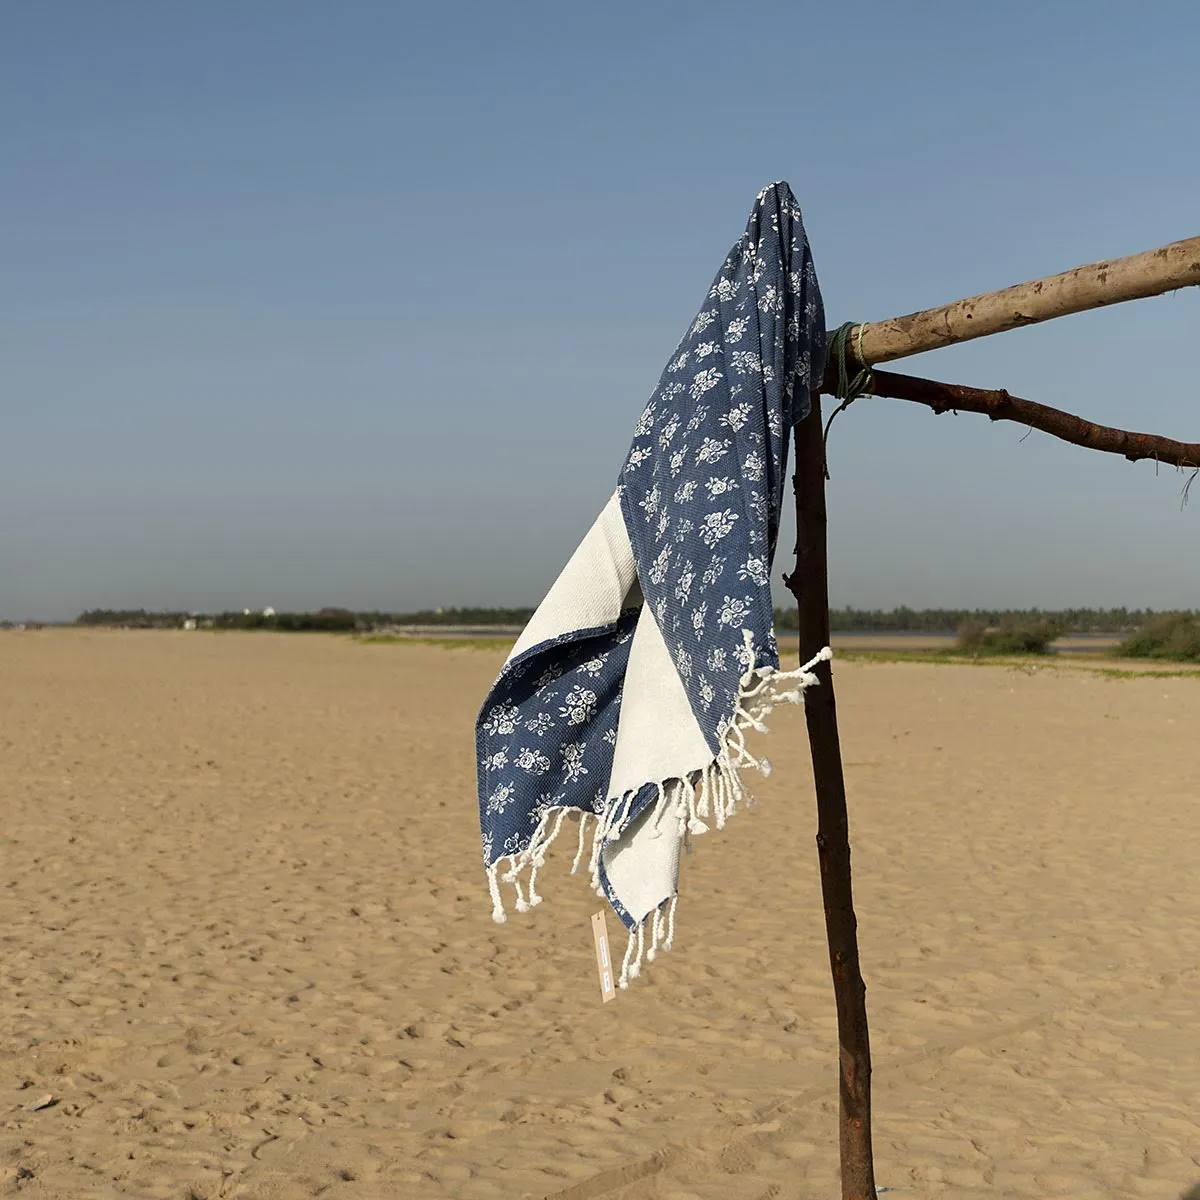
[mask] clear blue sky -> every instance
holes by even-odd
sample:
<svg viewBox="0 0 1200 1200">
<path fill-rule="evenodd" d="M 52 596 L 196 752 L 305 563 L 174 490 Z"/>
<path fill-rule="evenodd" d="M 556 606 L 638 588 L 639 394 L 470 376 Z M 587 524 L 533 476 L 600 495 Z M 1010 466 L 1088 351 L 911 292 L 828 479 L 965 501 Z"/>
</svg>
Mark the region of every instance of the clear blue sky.
<svg viewBox="0 0 1200 1200">
<path fill-rule="evenodd" d="M 895 4 L 711 3 L 388 2 L 51 0 L 0 7 L 0 617 L 72 618 L 83 607 L 385 607 L 536 603 L 609 494 L 636 416 L 761 186 L 787 178 L 803 205 L 831 324 L 887 316 L 1199 233 L 1200 6 L 1190 3 Z M 1200 500 L 1180 512 L 1181 479 L 965 415 L 938 417 L 900 401 L 862 400 L 833 427 L 830 531 L 833 602 L 857 605 L 1200 605 Z M 912 372 L 1012 391 L 1129 427 L 1200 439 L 1200 391 L 1189 353 L 1200 335 L 1200 294 L 1193 290 L 909 360 Z M 788 526 L 775 574 L 791 560 Z"/>
</svg>

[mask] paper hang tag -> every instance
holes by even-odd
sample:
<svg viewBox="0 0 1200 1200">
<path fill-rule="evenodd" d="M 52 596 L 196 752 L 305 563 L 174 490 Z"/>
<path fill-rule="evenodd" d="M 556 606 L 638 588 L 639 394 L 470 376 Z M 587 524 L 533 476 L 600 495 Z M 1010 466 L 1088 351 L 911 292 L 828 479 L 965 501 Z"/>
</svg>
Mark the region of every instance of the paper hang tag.
<svg viewBox="0 0 1200 1200">
<path fill-rule="evenodd" d="M 606 915 L 603 910 L 594 914 L 591 919 L 593 937 L 602 1001 L 606 1002 L 615 999 L 614 973 L 606 924 Z"/>
</svg>

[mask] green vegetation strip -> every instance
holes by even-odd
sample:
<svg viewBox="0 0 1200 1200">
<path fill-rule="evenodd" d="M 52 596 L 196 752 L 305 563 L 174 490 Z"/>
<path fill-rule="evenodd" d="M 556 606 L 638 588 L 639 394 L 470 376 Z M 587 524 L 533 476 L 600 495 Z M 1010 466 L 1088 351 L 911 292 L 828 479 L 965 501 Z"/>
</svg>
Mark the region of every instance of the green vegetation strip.
<svg viewBox="0 0 1200 1200">
<path fill-rule="evenodd" d="M 418 645 L 435 646 L 446 649 L 502 650 L 507 654 L 515 643 L 516 638 L 494 637 L 467 637 L 382 634 L 355 635 L 353 640 L 365 644 L 408 645 Z"/>
</svg>

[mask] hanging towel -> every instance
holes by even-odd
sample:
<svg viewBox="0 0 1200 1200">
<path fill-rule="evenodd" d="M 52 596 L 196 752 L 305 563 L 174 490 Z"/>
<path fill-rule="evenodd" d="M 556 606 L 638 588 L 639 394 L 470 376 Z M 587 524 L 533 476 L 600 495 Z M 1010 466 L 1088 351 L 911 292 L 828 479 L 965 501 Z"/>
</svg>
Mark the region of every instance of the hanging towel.
<svg viewBox="0 0 1200 1200">
<path fill-rule="evenodd" d="M 500 885 L 512 885 L 518 912 L 539 903 L 535 876 L 569 816 L 579 826 L 574 871 L 585 862 L 592 882 L 630 932 L 619 985 L 673 941 L 680 850 L 692 837 L 722 826 L 746 794 L 741 767 L 771 768 L 746 749 L 746 730 L 766 731 L 762 720 L 777 702 L 798 702 L 819 658 L 795 671 L 781 672 L 774 632 L 770 574 L 778 532 L 790 430 L 810 412 L 810 389 L 822 379 L 826 357 L 823 305 L 799 208 L 786 182 L 760 192 L 744 233 L 724 261 L 700 311 L 675 350 L 639 420 L 615 492 L 523 631 L 481 709 L 476 730 L 482 844 L 495 921 L 506 920 Z"/>
</svg>

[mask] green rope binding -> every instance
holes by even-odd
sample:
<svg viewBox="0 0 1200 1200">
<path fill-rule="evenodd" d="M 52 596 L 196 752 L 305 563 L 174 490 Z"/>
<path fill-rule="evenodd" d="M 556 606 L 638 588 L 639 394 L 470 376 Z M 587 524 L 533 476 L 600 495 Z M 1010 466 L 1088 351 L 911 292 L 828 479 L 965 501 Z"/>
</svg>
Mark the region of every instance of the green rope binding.
<svg viewBox="0 0 1200 1200">
<path fill-rule="evenodd" d="M 827 356 L 834 366 L 835 384 L 833 395 L 842 402 L 830 415 L 824 429 L 823 440 L 825 451 L 825 478 L 829 479 L 827 448 L 829 431 L 835 417 L 847 408 L 856 399 L 870 390 L 873 380 L 871 371 L 862 360 L 862 338 L 865 327 L 862 323 L 846 322 L 827 336 Z M 849 372 L 847 345 L 851 331 L 857 327 L 857 360 L 860 368 L 851 379 Z"/>
<path fill-rule="evenodd" d="M 862 361 L 862 340 L 865 324 L 847 321 L 828 336 L 828 355 L 835 368 L 836 384 L 833 395 L 843 402 L 843 407 L 868 391 L 872 381 L 871 371 Z M 855 328 L 858 332 L 856 354 L 859 369 L 852 379 L 849 375 L 848 344 L 850 334 Z"/>
</svg>

